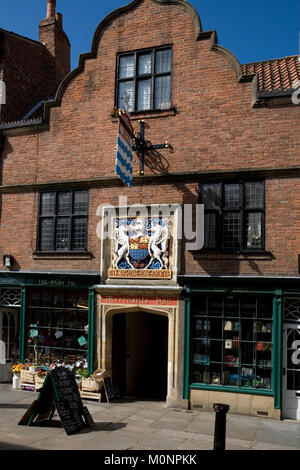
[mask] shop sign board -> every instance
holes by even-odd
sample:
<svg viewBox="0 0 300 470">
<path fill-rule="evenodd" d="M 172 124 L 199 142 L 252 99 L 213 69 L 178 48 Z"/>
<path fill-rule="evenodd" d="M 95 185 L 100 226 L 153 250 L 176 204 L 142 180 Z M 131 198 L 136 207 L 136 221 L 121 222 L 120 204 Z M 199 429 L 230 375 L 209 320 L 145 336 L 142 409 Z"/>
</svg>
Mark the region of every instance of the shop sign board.
<svg viewBox="0 0 300 470">
<path fill-rule="evenodd" d="M 176 307 L 178 303 L 178 299 L 175 297 L 151 296 L 122 296 L 106 295 L 102 295 L 101 300 L 102 304 L 140 305 L 147 306 L 172 306 Z"/>
<path fill-rule="evenodd" d="M 64 367 L 57 367 L 48 373 L 42 387 L 39 391 L 39 396 L 31 405 L 18 424 L 28 426 L 47 421 L 50 426 L 56 408 L 65 431 L 69 435 L 78 432 L 85 427 L 90 426 L 94 424 L 93 420 L 87 408 L 83 406 L 81 398 L 74 374 Z"/>
</svg>

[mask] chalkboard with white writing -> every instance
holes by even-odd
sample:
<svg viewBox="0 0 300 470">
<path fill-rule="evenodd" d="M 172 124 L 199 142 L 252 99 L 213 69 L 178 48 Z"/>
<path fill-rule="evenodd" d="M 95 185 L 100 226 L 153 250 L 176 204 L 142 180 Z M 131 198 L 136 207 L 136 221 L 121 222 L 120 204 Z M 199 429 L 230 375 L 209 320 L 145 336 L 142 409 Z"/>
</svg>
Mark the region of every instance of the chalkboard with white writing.
<svg viewBox="0 0 300 470">
<path fill-rule="evenodd" d="M 104 380 L 104 388 L 106 397 L 108 402 L 115 397 L 113 386 L 112 386 L 110 377 L 105 377 Z"/>
<path fill-rule="evenodd" d="M 64 367 L 57 367 L 48 373 L 37 399 L 26 412 L 19 424 L 29 425 L 45 420 L 51 421 L 56 407 L 64 429 L 68 435 L 78 432 L 86 426 L 92 426 L 94 422 L 87 408 L 83 406 L 79 390 L 73 373 Z"/>
</svg>

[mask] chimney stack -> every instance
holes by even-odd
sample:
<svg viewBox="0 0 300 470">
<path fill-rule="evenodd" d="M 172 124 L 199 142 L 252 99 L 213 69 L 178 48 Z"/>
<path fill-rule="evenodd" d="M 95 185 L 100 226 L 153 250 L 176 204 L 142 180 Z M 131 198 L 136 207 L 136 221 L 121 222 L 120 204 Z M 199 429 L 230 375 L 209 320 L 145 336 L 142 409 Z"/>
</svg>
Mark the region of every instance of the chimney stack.
<svg viewBox="0 0 300 470">
<path fill-rule="evenodd" d="M 56 8 L 56 0 L 47 0 L 47 19 L 50 18 L 55 18 Z"/>
<path fill-rule="evenodd" d="M 70 71 L 70 44 L 67 36 L 63 30 L 62 14 L 56 12 L 56 0 L 47 0 L 47 17 L 40 22 L 39 29 L 39 41 L 44 44 L 54 59 L 54 63 L 56 71 L 56 78 L 58 85 Z"/>
</svg>

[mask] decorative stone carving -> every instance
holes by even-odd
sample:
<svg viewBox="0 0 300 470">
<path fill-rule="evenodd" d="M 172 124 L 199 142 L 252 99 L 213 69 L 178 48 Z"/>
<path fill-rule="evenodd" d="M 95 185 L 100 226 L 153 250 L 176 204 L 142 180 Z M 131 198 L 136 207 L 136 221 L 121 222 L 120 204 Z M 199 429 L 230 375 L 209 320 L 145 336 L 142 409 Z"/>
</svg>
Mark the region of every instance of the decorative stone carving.
<svg viewBox="0 0 300 470">
<path fill-rule="evenodd" d="M 171 278 L 171 271 L 169 268 L 169 250 L 170 228 L 170 222 L 168 218 L 147 217 L 137 217 L 139 218 L 115 219 L 113 229 L 113 242 L 112 265 L 109 271 L 109 277 L 114 277 L 167 278 Z"/>
</svg>

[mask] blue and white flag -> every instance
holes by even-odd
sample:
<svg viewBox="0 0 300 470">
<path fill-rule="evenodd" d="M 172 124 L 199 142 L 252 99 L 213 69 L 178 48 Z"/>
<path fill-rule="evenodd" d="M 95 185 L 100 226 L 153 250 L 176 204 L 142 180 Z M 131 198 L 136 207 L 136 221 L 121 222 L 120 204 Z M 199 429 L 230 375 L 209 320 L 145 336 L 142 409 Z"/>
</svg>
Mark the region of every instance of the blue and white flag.
<svg viewBox="0 0 300 470">
<path fill-rule="evenodd" d="M 133 133 L 133 129 L 131 125 L 130 120 L 126 113 L 127 112 L 122 111 L 119 115 L 119 127 L 117 140 L 116 155 L 116 166 L 115 171 L 117 175 L 119 175 L 123 182 L 130 187 L 132 187 L 132 177 L 133 155 L 133 143 L 132 139 Z"/>
</svg>

